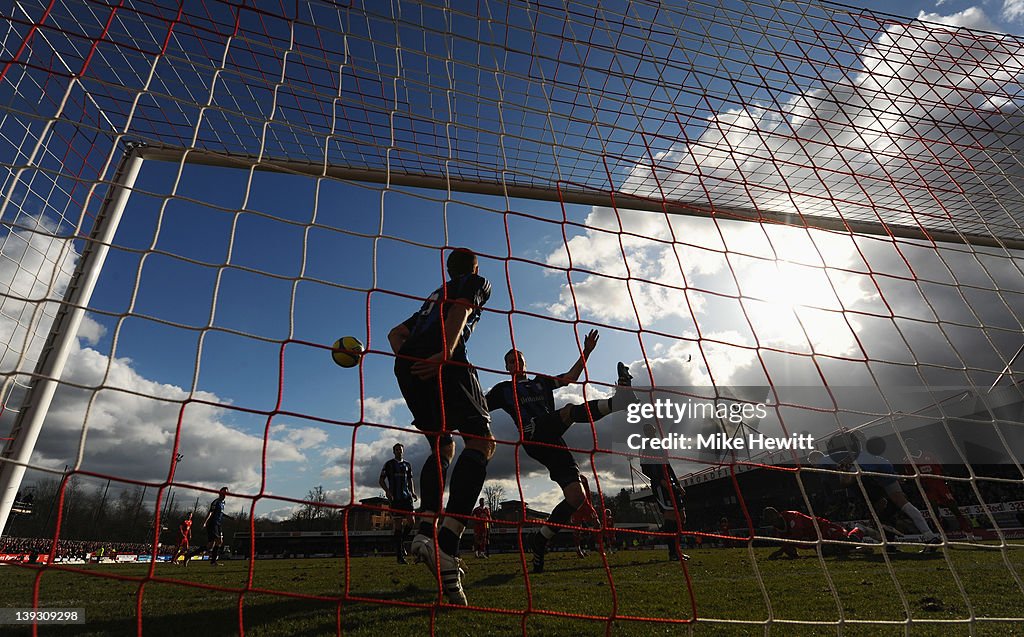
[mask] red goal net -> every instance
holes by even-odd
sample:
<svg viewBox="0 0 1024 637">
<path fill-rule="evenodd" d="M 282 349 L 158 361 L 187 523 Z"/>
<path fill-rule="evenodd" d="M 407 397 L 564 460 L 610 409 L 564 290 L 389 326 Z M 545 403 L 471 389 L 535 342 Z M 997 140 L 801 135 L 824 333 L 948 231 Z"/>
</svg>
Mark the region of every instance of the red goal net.
<svg viewBox="0 0 1024 637">
<path fill-rule="evenodd" d="M 471 625 L 524 634 L 795 631 L 1000 634 L 1021 623 L 1024 519 L 1024 400 L 1020 384 L 1024 299 L 1023 41 L 1012 2 L 997 16 L 975 9 L 907 18 L 823 2 L 354 2 L 82 2 L 17 1 L 0 21 L 0 364 L 3 374 L 0 471 L 0 549 L 13 608 L 80 607 L 111 632 L 213 627 L 227 632 L 446 633 Z M 468 347 L 485 391 L 508 379 L 506 351 L 521 350 L 528 375 L 563 375 L 586 352 L 586 365 L 555 393 L 556 405 L 590 405 L 552 449 L 567 450 L 588 482 L 593 514 L 574 517 L 551 541 L 545 573 L 531 573 L 531 543 L 563 496 L 548 470 L 527 453 L 522 430 L 498 409 L 491 424 L 497 446 L 481 496 L 491 509 L 489 559 L 469 557 L 483 526 L 469 518 L 462 545 L 469 610 L 450 609 L 427 569 L 392 566 L 394 503 L 381 495 L 381 468 L 401 442 L 416 483 L 429 452 L 399 393 L 388 334 L 445 281 L 444 258 L 460 245 L 474 249 L 492 289 Z M 194 549 L 213 502 L 224 485 L 229 568 L 173 570 L 179 525 L 192 512 Z M 635 408 L 601 418 L 599 402 L 615 395 L 618 361 L 629 367 L 639 400 Z M 366 347 L 358 366 L 341 369 L 328 356 L 343 335 Z M 117 597 L 117 612 L 89 600 Z M 656 437 L 670 448 L 636 447 Z M 585 352 L 591 329 L 600 344 Z"/>
</svg>

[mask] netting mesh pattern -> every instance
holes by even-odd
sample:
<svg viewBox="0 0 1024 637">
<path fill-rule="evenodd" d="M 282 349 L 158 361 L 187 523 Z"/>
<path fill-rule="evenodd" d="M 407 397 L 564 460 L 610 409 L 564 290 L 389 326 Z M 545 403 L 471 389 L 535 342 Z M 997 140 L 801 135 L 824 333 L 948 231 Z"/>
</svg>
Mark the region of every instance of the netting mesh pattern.
<svg viewBox="0 0 1024 637">
<path fill-rule="evenodd" d="M 310 2 L 284 7 L 243 7 L 212 2 L 179 7 L 139 2 L 113 8 L 98 3 L 18 3 L 6 24 L 4 77 L 19 89 L 7 95 L 5 107 L 30 133 L 55 118 L 80 122 L 78 129 L 170 146 L 259 157 L 494 184 L 603 193 L 623 192 L 658 201 L 684 202 L 704 210 L 738 209 L 822 217 L 1020 239 L 1021 39 L 930 25 L 819 3 L 691 2 L 677 5 L 641 2 L 577 3 L 362 3 L 348 7 Z"/>
<path fill-rule="evenodd" d="M 340 581 L 313 587 L 256 559 L 224 581 L 168 576 L 155 559 L 136 572 L 57 564 L 48 570 L 128 586 L 137 633 L 161 619 L 165 600 L 202 592 L 224 593 L 239 633 L 261 626 L 246 606 L 262 594 L 326 607 L 329 633 L 405 629 L 395 610 L 414 613 L 414 630 L 451 631 L 461 615 L 443 615 L 430 584 L 411 592 L 368 559 L 390 506 L 374 496 L 379 468 L 397 439 L 418 463 L 427 445 L 402 419 L 386 334 L 442 282 L 444 249 L 471 244 L 494 288 L 472 343 L 485 388 L 508 378 L 501 361 L 509 346 L 525 350 L 530 373 L 560 373 L 581 353 L 587 329 L 600 328 L 603 341 L 580 380 L 561 391 L 560 403 L 608 397 L 621 359 L 654 397 L 746 395 L 772 404 L 758 430 L 778 436 L 850 428 L 887 441 L 893 463 L 914 455 L 911 437 L 931 444 L 955 500 L 980 528 L 965 532 L 946 505 L 932 503 L 927 475 L 912 463 L 903 489 L 940 535 L 941 553 L 918 569 L 885 554 L 846 570 L 827 551 L 844 542 L 821 534 L 783 542 L 819 553 L 804 570 L 772 569 L 761 510 L 770 505 L 882 527 L 882 511 L 860 479 L 848 511 L 835 509 L 836 472 L 793 455 L 672 453 L 688 493 L 683 541 L 726 548 L 696 569 L 675 562 L 665 583 L 619 554 L 594 558 L 581 580 L 601 596 L 568 594 L 526 574 L 530 552 L 520 539 L 554 503 L 547 474 L 523 454 L 521 435 L 507 419 L 494 418 L 499 450 L 489 469 L 512 502 L 512 515 L 493 524 L 494 543 L 509 552 L 468 596 L 479 621 L 515 632 L 722 630 L 808 630 L 991 628 L 996 633 L 1021 621 L 1022 416 L 1018 374 L 1024 295 L 1021 256 L 1024 39 L 814 2 L 424 2 L 16 2 L 0 21 L 0 186 L 4 235 L 0 245 L 3 435 L 18 418 L 25 387 L 50 378 L 38 366 L 57 308 L 74 309 L 65 294 L 126 150 L 147 158 L 71 357 L 30 467 L 39 485 L 55 479 L 50 512 L 19 527 L 53 539 L 44 552 L 58 559 L 66 541 L 104 540 L 81 529 L 113 529 L 115 498 L 141 553 L 156 557 L 187 509 L 204 510 L 220 482 L 229 482 L 241 556 L 277 554 L 279 536 L 248 543 L 269 512 L 292 518 L 291 531 L 335 538 L 322 552 L 305 536 L 302 553 L 344 551 Z M 598 545 L 663 545 L 674 536 L 657 525 L 682 511 L 655 512 L 651 491 L 613 428 L 586 422 L 565 436 L 601 510 L 622 495 L 647 503 L 643 522 L 598 531 Z M 359 369 L 338 370 L 327 357 L 329 344 L 347 332 L 368 346 Z M 51 598 L 40 578 L 24 584 L 33 604 Z M 911 530 L 894 548 L 925 539 Z M 328 487 L 302 496 L 317 478 Z M 937 612 L 928 593 L 948 600 Z"/>
</svg>

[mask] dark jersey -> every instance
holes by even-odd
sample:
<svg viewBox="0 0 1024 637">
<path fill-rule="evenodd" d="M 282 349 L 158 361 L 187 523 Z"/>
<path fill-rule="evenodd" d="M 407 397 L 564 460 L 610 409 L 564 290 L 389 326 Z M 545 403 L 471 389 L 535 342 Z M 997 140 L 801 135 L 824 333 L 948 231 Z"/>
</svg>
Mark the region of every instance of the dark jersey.
<svg viewBox="0 0 1024 637">
<path fill-rule="evenodd" d="M 221 525 L 224 514 L 225 500 L 218 498 L 211 503 L 209 510 L 210 513 L 206 527 L 215 527 Z"/>
<path fill-rule="evenodd" d="M 681 488 L 674 470 L 667 460 L 660 462 L 653 459 L 643 458 L 640 464 L 641 471 L 653 484 L 665 482 L 667 477 L 668 486 L 675 488 Z"/>
<path fill-rule="evenodd" d="M 460 339 L 452 355 L 453 360 L 468 362 L 466 355 L 466 344 L 481 314 L 481 309 L 490 297 L 491 285 L 487 280 L 477 274 L 467 274 L 448 281 L 446 285 L 434 291 L 417 312 L 403 323 L 409 330 L 410 334 L 399 352 L 400 356 L 429 357 L 443 350 L 443 324 L 453 302 L 461 300 L 472 306 Z"/>
<path fill-rule="evenodd" d="M 380 475 L 386 479 L 392 498 L 397 501 L 411 499 L 412 495 L 409 489 L 409 486 L 413 471 L 410 463 L 406 461 L 398 461 L 394 459 L 390 459 L 384 465 Z"/>
<path fill-rule="evenodd" d="M 529 424 L 533 419 L 555 412 L 553 391 L 557 386 L 555 379 L 547 376 L 536 376 L 531 379 L 519 381 L 514 386 L 512 381 L 503 381 L 495 385 L 486 395 L 488 411 L 501 409 L 508 413 L 521 428 L 524 421 Z"/>
</svg>

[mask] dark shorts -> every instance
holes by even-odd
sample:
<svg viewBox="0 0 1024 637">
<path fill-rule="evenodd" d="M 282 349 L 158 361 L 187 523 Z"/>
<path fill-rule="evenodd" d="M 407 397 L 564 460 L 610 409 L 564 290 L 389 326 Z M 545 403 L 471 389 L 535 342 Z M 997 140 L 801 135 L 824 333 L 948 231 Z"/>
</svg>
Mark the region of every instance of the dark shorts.
<svg viewBox="0 0 1024 637">
<path fill-rule="evenodd" d="M 556 411 L 534 419 L 524 430 L 524 449 L 527 455 L 541 463 L 549 472 L 551 479 L 563 488 L 572 483 L 580 480 L 579 468 L 562 435 L 568 427 Z"/>
<path fill-rule="evenodd" d="M 874 505 L 882 500 L 891 501 L 890 490 L 892 488 L 891 483 L 885 479 L 878 480 L 875 476 L 862 476 L 861 479 L 867 496 L 868 502 Z M 860 491 L 859 487 L 855 484 L 853 486 L 855 492 L 859 497 Z M 893 480 L 897 488 L 899 487 L 898 482 Z"/>
<path fill-rule="evenodd" d="M 652 493 L 658 505 L 663 512 L 673 512 L 678 509 L 681 517 L 685 516 L 684 499 L 682 492 L 663 480 L 652 484 Z"/>
<path fill-rule="evenodd" d="M 425 433 L 458 431 L 475 436 L 491 437 L 489 413 L 487 409 L 485 395 L 480 385 L 475 367 L 452 364 L 442 366 L 440 387 L 437 377 L 425 381 L 411 375 L 411 367 L 415 361 L 400 358 L 395 361 L 395 374 L 402 394 L 413 417 L 413 426 Z M 450 435 L 442 435 L 439 440 L 446 441 L 451 439 Z"/>
<path fill-rule="evenodd" d="M 213 542 L 222 539 L 223 536 L 221 524 L 212 524 L 206 527 L 207 537 L 208 542 Z"/>
<path fill-rule="evenodd" d="M 413 500 L 411 498 L 395 499 L 390 504 L 390 508 L 399 511 L 405 511 L 412 512 L 414 508 Z"/>
</svg>

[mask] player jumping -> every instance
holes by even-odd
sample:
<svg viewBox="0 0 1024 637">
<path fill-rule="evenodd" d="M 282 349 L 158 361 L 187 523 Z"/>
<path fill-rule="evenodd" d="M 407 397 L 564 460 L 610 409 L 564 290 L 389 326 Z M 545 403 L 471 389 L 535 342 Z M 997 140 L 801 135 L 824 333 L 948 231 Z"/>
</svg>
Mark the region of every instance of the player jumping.
<svg viewBox="0 0 1024 637">
<path fill-rule="evenodd" d="M 561 487 L 564 498 L 553 510 L 546 525 L 530 539 L 530 547 L 533 553 L 533 572 L 543 572 L 547 542 L 559 532 L 559 526 L 568 523 L 571 516 L 586 500 L 578 466 L 562 436 L 572 424 L 596 421 L 616 411 L 624 410 L 636 397 L 630 386 L 632 377 L 623 362 L 618 364 L 618 388 L 611 399 L 592 400 L 584 404 L 569 404 L 555 410 L 553 390 L 577 381 L 582 373 L 587 359 L 596 346 L 599 338 L 597 330 L 592 330 L 585 336 L 582 354 L 568 372 L 556 377 L 538 375 L 527 379 L 525 359 L 522 353 L 512 348 L 505 356 L 505 368 L 512 376 L 512 380 L 499 382 L 487 393 L 487 408 L 491 411 L 502 409 L 517 423 L 524 442 L 523 447 L 527 454 L 548 469 L 551 479 Z"/>
<path fill-rule="evenodd" d="M 468 362 L 466 344 L 491 293 L 491 284 L 478 274 L 477 256 L 467 248 L 452 250 L 445 265 L 450 279 L 427 298 L 420 310 L 389 332 L 388 340 L 396 356 L 394 371 L 401 391 L 414 420 L 413 425 L 427 436 L 431 450 L 420 475 L 421 523 L 411 546 L 411 553 L 440 575 L 441 587 L 450 603 L 467 605 L 462 585 L 458 556 L 459 543 L 465 527 L 464 516 L 470 516 L 486 478 L 487 466 L 495 448 L 486 402 L 475 368 Z M 437 562 L 435 567 L 435 527 L 441 508 L 447 470 L 456 450 L 451 431 L 460 431 L 465 441 L 465 447 L 454 466 L 449 497 L 443 521 L 436 534 Z"/>
</svg>

